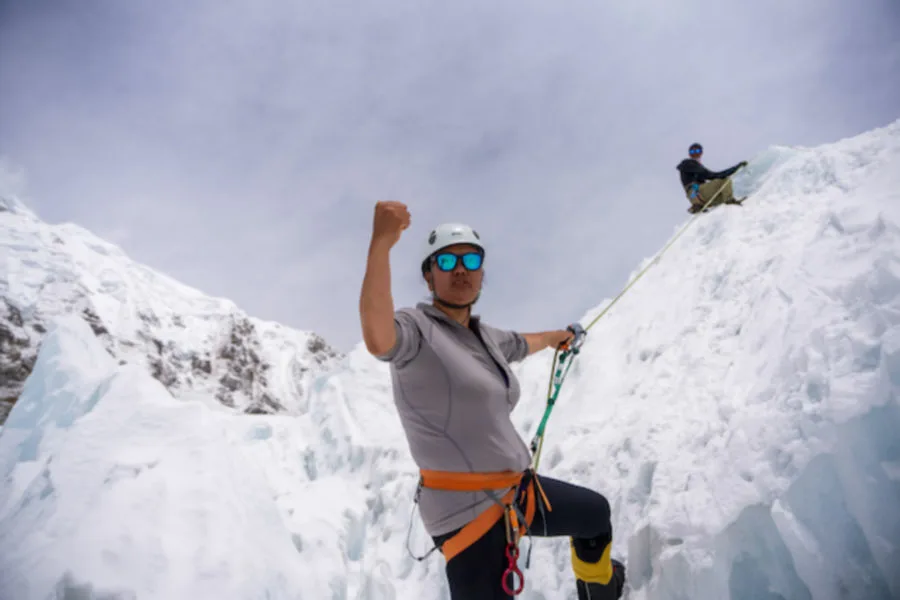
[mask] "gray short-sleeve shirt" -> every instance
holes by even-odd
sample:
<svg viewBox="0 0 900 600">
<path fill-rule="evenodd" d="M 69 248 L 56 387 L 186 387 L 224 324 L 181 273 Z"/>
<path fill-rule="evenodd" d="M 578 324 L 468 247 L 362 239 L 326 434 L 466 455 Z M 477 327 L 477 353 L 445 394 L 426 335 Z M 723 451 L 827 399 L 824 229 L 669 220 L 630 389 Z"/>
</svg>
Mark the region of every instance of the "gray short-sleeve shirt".
<svg viewBox="0 0 900 600">
<path fill-rule="evenodd" d="M 396 343 L 390 352 L 377 358 L 390 363 L 394 398 L 414 461 L 422 469 L 471 472 L 522 471 L 531 463 L 530 451 L 514 427 L 510 416 L 520 397 L 520 385 L 508 364 L 526 358 L 528 351 L 527 343 L 521 334 L 489 327 L 473 314 L 469 329 L 453 320 L 432 305 L 421 303 L 415 307 L 398 310 L 395 314 Z M 422 488 L 419 507 L 426 530 L 433 536 L 449 532 L 464 525 L 494 502 L 482 492 L 456 492 Z"/>
</svg>

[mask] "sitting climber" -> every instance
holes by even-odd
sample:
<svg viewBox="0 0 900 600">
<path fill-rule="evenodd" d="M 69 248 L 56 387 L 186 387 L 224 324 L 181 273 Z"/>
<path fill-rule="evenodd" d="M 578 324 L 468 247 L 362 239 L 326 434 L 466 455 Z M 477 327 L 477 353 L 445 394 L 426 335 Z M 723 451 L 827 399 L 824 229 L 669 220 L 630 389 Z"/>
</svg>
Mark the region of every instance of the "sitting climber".
<svg viewBox="0 0 900 600">
<path fill-rule="evenodd" d="M 695 213 L 700 210 L 712 199 L 709 207 L 725 204 L 731 204 L 740 205 L 744 199 L 736 200 L 734 196 L 732 182 L 730 177 L 741 168 L 747 165 L 747 161 L 742 161 L 736 165 L 720 172 L 713 172 L 700 163 L 703 152 L 703 147 L 699 143 L 695 143 L 690 146 L 689 151 L 690 158 L 685 159 L 676 167 L 679 171 L 682 185 L 691 204 L 688 212 Z"/>
</svg>

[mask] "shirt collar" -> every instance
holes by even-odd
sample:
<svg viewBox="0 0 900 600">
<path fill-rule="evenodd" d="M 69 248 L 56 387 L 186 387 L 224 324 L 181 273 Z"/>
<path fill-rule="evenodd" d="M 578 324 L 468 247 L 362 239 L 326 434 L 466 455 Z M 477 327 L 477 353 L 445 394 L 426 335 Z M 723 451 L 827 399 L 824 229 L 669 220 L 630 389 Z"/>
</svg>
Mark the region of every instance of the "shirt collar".
<svg viewBox="0 0 900 600">
<path fill-rule="evenodd" d="M 432 304 L 421 302 L 417 304 L 417 308 L 427 315 L 461 327 L 464 325 L 451 318 L 445 313 Z M 480 315 L 470 314 L 470 322 L 478 326 L 480 319 Z"/>
</svg>

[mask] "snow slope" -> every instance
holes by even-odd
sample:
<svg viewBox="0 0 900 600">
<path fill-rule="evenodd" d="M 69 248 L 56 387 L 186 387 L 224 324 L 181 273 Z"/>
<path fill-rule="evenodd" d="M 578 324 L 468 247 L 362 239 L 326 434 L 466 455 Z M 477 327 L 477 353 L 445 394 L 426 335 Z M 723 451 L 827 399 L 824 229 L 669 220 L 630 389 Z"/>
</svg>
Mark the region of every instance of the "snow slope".
<svg viewBox="0 0 900 600">
<path fill-rule="evenodd" d="M 610 498 L 615 530 L 614 553 L 628 560 L 631 600 L 900 599 L 900 151 L 900 123 L 818 148 L 775 148 L 758 157 L 737 179 L 736 187 L 752 194 L 743 207 L 722 207 L 702 216 L 594 328 L 570 373 L 548 428 L 540 472 L 599 489 Z M 0 598 L 248 598 L 380 599 L 447 598 L 439 555 L 418 563 L 407 552 L 408 524 L 412 551 L 420 555 L 430 547 L 411 505 L 416 477 L 392 403 L 387 367 L 356 348 L 330 372 L 317 378 L 297 415 L 228 415 L 208 403 L 179 401 L 139 367 L 112 362 L 83 320 L 71 317 L 55 322 L 21 397 L 0 434 Z M 566 539 L 536 541 L 522 599 L 575 599 Z M 517 366 L 525 396 L 513 417 L 527 441 L 542 413 L 552 353 L 545 351 Z M 582 316 L 585 325 L 607 304 L 607 300 Z"/>
<path fill-rule="evenodd" d="M 129 259 L 119 248 L 72 224 L 50 225 L 41 220 L 14 196 L 0 194 L 0 393 L 0 404 L 13 402 L 19 394 L 49 321 L 57 315 L 78 314 L 86 319 L 112 355 L 145 368 L 181 398 L 199 398 L 219 405 L 249 412 L 295 411 L 305 403 L 307 388 L 316 375 L 331 368 L 341 356 L 318 336 L 250 317 L 229 300 L 213 298 Z M 0 424 L 6 413 L 0 405 Z"/>
<path fill-rule="evenodd" d="M 0 496 L 0 506 L 15 507 L 13 513 L 6 512 L 0 530 L 0 544 L 5 549 L 0 568 L 0 598 L 45 598 L 55 590 L 58 597 L 163 598 L 291 597 L 288 592 L 303 587 L 308 597 L 326 597 L 327 589 L 315 569 L 292 560 L 295 550 L 264 477 L 233 446 L 216 414 L 201 403 L 174 400 L 160 383 L 136 365 L 118 366 L 99 344 L 83 320 L 70 315 L 60 319 L 43 346 L 35 369 L 0 438 L 6 473 L 12 460 L 20 464 L 6 483 Z"/>
</svg>

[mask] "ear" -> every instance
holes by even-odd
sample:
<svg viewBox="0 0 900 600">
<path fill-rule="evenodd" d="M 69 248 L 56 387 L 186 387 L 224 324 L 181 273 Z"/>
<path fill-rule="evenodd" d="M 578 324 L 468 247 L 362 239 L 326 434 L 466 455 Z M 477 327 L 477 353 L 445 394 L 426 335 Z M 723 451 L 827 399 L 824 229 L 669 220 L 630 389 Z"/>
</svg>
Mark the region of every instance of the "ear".
<svg viewBox="0 0 900 600">
<path fill-rule="evenodd" d="M 429 291 L 434 292 L 433 287 L 432 276 L 431 272 L 427 272 L 423 274 L 423 278 L 424 278 L 427 284 Z"/>
</svg>

